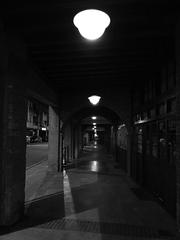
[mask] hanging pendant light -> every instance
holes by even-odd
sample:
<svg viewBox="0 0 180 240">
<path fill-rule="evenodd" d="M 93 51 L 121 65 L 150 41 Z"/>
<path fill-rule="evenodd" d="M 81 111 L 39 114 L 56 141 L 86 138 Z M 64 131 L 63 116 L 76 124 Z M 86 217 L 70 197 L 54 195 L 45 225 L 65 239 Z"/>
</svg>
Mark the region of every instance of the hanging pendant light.
<svg viewBox="0 0 180 240">
<path fill-rule="evenodd" d="M 89 100 L 92 105 L 97 105 L 99 102 L 101 98 L 102 97 L 94 95 L 87 98 L 89 99 Z"/>
<path fill-rule="evenodd" d="M 109 26 L 110 22 L 110 17 L 104 12 L 99 10 L 93 9 L 89 9 L 80 12 L 77 14 L 75 16 L 73 20 L 74 25 L 77 27 L 81 35 L 85 38 L 89 40 L 95 40 L 101 37 L 103 34 L 106 28 Z"/>
</svg>

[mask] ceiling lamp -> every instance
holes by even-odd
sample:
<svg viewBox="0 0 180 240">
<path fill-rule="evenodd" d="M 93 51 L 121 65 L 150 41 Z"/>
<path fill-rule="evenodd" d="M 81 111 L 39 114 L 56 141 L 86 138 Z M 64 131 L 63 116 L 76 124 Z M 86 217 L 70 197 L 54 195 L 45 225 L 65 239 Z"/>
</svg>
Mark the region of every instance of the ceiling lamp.
<svg viewBox="0 0 180 240">
<path fill-rule="evenodd" d="M 74 25 L 77 27 L 81 35 L 85 38 L 89 40 L 95 40 L 101 37 L 103 34 L 106 28 L 109 26 L 110 22 L 110 17 L 104 12 L 99 10 L 93 9 L 89 9 L 80 12 L 77 14 L 75 16 L 73 20 Z"/>
<path fill-rule="evenodd" d="M 94 95 L 87 98 L 89 99 L 89 100 L 92 105 L 97 105 L 99 102 L 101 98 L 102 97 Z"/>
<path fill-rule="evenodd" d="M 90 117 L 93 119 L 91 120 L 96 120 L 98 118 L 95 116 Z"/>
</svg>

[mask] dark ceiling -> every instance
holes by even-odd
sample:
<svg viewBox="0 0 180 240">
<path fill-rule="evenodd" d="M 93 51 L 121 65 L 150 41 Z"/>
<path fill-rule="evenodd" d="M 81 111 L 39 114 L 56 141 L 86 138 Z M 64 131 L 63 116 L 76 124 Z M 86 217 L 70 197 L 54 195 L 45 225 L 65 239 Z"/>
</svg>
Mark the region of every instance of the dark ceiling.
<svg viewBox="0 0 180 240">
<path fill-rule="evenodd" d="M 53 88 L 58 91 L 64 92 L 78 90 L 83 91 L 86 87 L 94 91 L 104 87 L 108 90 L 110 86 L 115 88 L 125 84 L 130 84 L 136 79 L 141 79 L 145 73 L 148 77 L 151 71 L 155 68 L 158 62 L 162 60 L 172 49 L 170 48 L 177 14 L 177 7 L 173 1 L 169 5 L 167 0 L 113 0 L 109 1 L 105 0 L 74 0 L 28 1 L 20 3 L 14 1 L 8 6 L 8 12 L 3 10 L 1 14 L 6 28 L 13 31 L 22 38 L 27 47 L 28 51 L 29 62 L 45 81 Z M 88 42 L 81 37 L 73 24 L 73 18 L 76 13 L 87 8 L 96 8 L 104 11 L 109 14 L 112 22 L 101 39 L 96 42 Z"/>
</svg>

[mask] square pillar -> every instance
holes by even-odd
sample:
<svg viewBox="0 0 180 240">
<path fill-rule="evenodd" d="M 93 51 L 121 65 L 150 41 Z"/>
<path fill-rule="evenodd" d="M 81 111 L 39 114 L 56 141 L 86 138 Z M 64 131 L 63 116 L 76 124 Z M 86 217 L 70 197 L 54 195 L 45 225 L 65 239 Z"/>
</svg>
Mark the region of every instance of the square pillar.
<svg viewBox="0 0 180 240">
<path fill-rule="evenodd" d="M 60 160 L 61 160 L 60 154 L 61 156 L 60 137 L 60 122 L 58 112 L 54 107 L 50 106 L 49 107 L 49 133 L 48 152 L 48 170 L 51 172 L 56 172 L 61 169 L 58 168 L 61 166 Z"/>
<path fill-rule="evenodd" d="M 79 158 L 78 157 L 78 153 L 79 141 L 78 130 L 76 126 L 75 131 L 75 159 Z"/>
<path fill-rule="evenodd" d="M 66 153 L 66 158 L 67 162 L 70 162 L 72 160 L 71 153 L 71 133 L 72 135 L 71 126 L 69 122 L 64 129 L 64 146 L 66 150 L 65 149 Z"/>
<path fill-rule="evenodd" d="M 1 117 L 0 121 L 1 125 L 0 157 L 0 225 L 10 225 L 14 223 L 20 219 L 24 213 L 25 185 L 26 156 L 26 125 L 27 103 L 25 96 L 25 89 L 23 85 L 23 81 L 21 82 L 17 76 L 10 76 L 10 74 L 5 74 L 1 79 L 1 86 L 0 97 L 1 103 L 0 105 Z"/>
<path fill-rule="evenodd" d="M 77 159 L 78 158 L 79 150 L 79 129 L 77 125 L 75 126 L 73 126 L 73 136 L 72 134 L 73 140 L 73 159 Z"/>
</svg>

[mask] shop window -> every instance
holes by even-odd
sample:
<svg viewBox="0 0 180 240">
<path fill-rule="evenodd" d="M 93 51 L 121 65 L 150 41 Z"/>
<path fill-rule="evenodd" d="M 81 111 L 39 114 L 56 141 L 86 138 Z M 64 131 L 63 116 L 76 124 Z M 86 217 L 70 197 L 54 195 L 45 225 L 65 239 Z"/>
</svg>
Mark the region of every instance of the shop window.
<svg viewBox="0 0 180 240">
<path fill-rule="evenodd" d="M 175 164 L 176 154 L 176 121 L 172 119 L 173 120 L 168 120 L 167 123 L 167 148 L 168 160 L 169 164 Z"/>
<path fill-rule="evenodd" d="M 143 144 L 142 146 L 143 141 L 142 134 L 142 128 L 139 128 L 138 131 L 137 135 L 138 133 L 137 138 L 137 147 L 138 153 L 142 153 L 142 148 Z"/>
<path fill-rule="evenodd" d="M 151 135 L 152 149 L 152 156 L 155 158 L 159 157 L 158 156 L 158 138 L 157 131 L 157 127 L 156 123 L 153 123 L 151 126 Z"/>
</svg>

